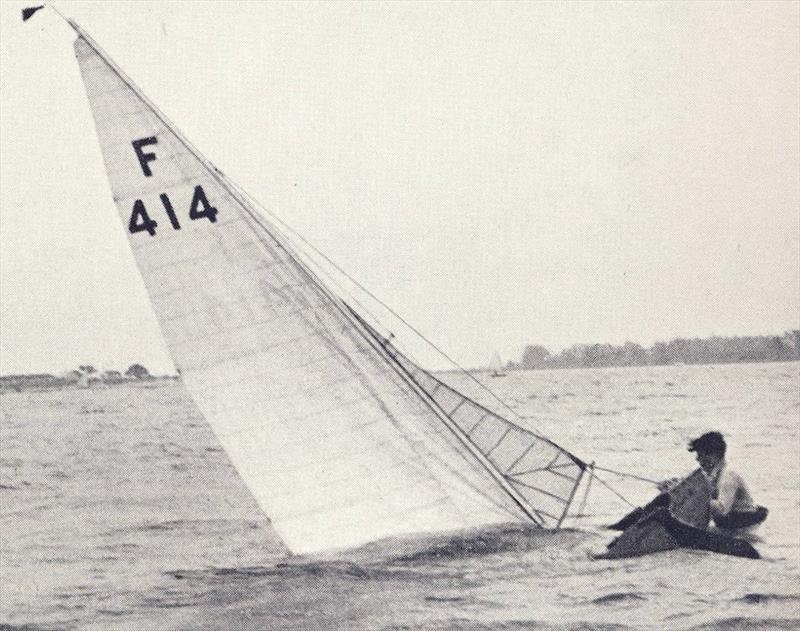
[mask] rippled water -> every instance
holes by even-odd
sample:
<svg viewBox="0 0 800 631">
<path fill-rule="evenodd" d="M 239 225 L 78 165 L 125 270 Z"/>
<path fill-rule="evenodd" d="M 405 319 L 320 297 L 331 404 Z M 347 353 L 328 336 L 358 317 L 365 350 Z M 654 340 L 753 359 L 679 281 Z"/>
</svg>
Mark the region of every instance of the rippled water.
<svg viewBox="0 0 800 631">
<path fill-rule="evenodd" d="M 556 533 L 511 526 L 455 535 L 383 541 L 352 552 L 312 557 L 289 557 L 228 462 L 217 441 L 178 382 L 165 382 L 92 389 L 4 394 L 0 458 L 0 629 L 580 629 L 681 628 L 704 629 L 797 628 L 800 623 L 800 363 L 517 372 L 499 380 L 481 376 L 523 420 L 590 462 L 658 479 L 688 473 L 695 465 L 685 448 L 687 439 L 709 429 L 721 429 L 729 439 L 729 460 L 749 483 L 757 501 L 772 510 L 757 545 L 765 559 L 756 561 L 680 550 L 626 561 L 592 561 L 612 536 L 596 527 L 626 512 L 628 507 L 598 483 L 593 485 L 584 518 L 573 519 L 569 529 Z M 605 473 L 603 478 L 632 502 L 641 503 L 653 497 L 652 486 Z M 463 377 L 449 374 L 446 378 L 496 408 L 495 404 Z"/>
</svg>

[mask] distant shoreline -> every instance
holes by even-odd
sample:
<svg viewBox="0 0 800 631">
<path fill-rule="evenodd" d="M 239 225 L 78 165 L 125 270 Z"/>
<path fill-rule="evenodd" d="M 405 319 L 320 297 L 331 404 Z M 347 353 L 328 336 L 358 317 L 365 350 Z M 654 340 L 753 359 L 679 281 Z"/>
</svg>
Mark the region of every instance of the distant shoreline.
<svg viewBox="0 0 800 631">
<path fill-rule="evenodd" d="M 665 343 L 657 342 L 649 349 L 630 341 L 620 346 L 608 344 L 589 344 L 575 345 L 553 355 L 542 345 L 527 345 L 519 362 L 511 361 L 506 364 L 505 370 L 536 369 L 595 368 L 654 366 L 784 362 L 800 360 L 800 330 L 790 330 L 781 335 L 763 336 L 695 338 L 691 339 L 677 338 Z"/>
<path fill-rule="evenodd" d="M 86 384 L 82 384 L 72 381 L 68 381 L 63 378 L 47 374 L 21 374 L 17 375 L 6 375 L 0 376 L 0 394 L 28 392 L 44 392 L 62 390 L 81 390 L 104 389 L 120 385 L 144 386 L 165 381 L 176 381 L 181 378 L 177 375 L 152 376 L 140 379 L 100 380 Z"/>
<path fill-rule="evenodd" d="M 158 383 L 181 380 L 180 375 L 167 375 L 151 377 L 146 379 L 138 379 L 101 383 L 84 387 L 74 383 L 66 383 L 56 378 L 49 382 L 36 381 L 23 384 L 8 384 L 8 378 L 31 377 L 38 377 L 42 375 L 12 375 L 10 376 L 0 376 L 0 394 L 31 392 L 47 392 L 65 390 L 81 390 L 104 389 L 119 386 L 139 386 L 143 387 L 152 386 Z M 700 362 L 692 364 L 680 364 L 617 365 L 609 366 L 567 366 L 532 368 L 517 367 L 504 369 L 509 371 L 520 372 L 530 370 L 570 370 L 651 367 L 711 366 L 717 365 L 748 364 L 790 363 L 800 361 L 800 359 L 783 359 L 781 360 L 761 360 L 753 361 L 749 360 L 721 362 Z M 470 373 L 478 373 L 491 372 L 495 369 L 484 367 L 466 369 Z M 455 369 L 446 369 L 442 370 L 432 370 L 431 372 L 441 374 L 462 372 Z"/>
<path fill-rule="evenodd" d="M 518 372 L 538 370 L 601 370 L 619 368 L 678 368 L 683 367 L 706 366 L 749 365 L 770 364 L 791 363 L 800 362 L 800 359 L 784 359 L 782 360 L 750 360 L 719 362 L 700 362 L 689 364 L 685 363 L 663 364 L 598 365 L 592 366 L 553 366 L 532 368 L 516 367 L 507 367 L 502 370 L 509 372 Z M 492 372 L 494 369 L 487 367 L 481 367 L 467 370 L 471 373 L 484 372 Z M 450 370 L 433 371 L 442 373 L 455 372 L 460 372 L 452 369 Z"/>
<path fill-rule="evenodd" d="M 574 345 L 553 355 L 542 345 L 529 345 L 525 347 L 520 362 L 510 361 L 502 368 L 507 371 L 665 366 L 772 363 L 800 361 L 800 330 L 790 330 L 781 335 L 765 336 L 692 338 L 677 338 L 665 343 L 657 342 L 649 349 L 630 341 L 620 346 L 608 344 L 586 344 Z M 89 366 L 83 366 L 60 377 L 49 374 L 0 375 L 0 393 L 73 388 L 107 387 L 112 385 L 181 379 L 179 375 L 153 376 L 141 364 L 134 364 L 123 374 L 117 371 L 100 372 Z M 471 368 L 469 372 L 482 372 L 497 369 L 488 367 Z"/>
</svg>

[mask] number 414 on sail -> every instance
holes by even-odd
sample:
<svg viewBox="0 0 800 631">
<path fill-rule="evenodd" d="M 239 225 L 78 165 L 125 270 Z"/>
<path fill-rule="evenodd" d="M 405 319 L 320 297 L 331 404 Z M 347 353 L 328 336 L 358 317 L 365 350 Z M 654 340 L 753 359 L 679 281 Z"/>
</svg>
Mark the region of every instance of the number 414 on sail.
<svg viewBox="0 0 800 631">
<path fill-rule="evenodd" d="M 138 198 L 134 203 L 128 226 L 130 233 L 147 232 L 154 237 L 158 223 L 150 217 L 142 200 Z M 189 211 L 189 219 L 194 220 L 206 218 L 212 223 L 216 222 L 217 209 L 210 204 L 201 185 L 196 185 Z M 131 141 L 145 177 L 152 177 L 152 172 L 148 163 L 156 160 L 155 153 L 142 151 L 142 146 L 157 144 L 157 138 L 152 137 Z M 181 226 L 167 193 L 161 193 L 160 199 L 173 229 L 180 230 Z"/>
</svg>

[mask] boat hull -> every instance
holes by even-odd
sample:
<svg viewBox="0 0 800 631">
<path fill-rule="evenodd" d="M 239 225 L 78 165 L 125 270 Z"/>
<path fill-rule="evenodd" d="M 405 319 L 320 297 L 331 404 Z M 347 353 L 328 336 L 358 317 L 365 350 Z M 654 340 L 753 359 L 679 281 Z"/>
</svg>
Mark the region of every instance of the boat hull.
<svg viewBox="0 0 800 631">
<path fill-rule="evenodd" d="M 760 558 L 758 551 L 747 541 L 687 525 L 673 517 L 666 508 L 659 508 L 642 519 L 626 530 L 614 541 L 609 546 L 607 551 L 598 558 L 607 559 L 618 559 L 635 557 L 680 548 L 702 550 L 739 557 L 756 559 Z"/>
</svg>

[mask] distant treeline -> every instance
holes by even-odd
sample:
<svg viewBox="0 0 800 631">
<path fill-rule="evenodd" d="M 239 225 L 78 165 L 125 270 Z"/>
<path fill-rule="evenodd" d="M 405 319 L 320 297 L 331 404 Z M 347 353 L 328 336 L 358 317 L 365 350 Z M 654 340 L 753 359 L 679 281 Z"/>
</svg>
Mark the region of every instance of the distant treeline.
<svg viewBox="0 0 800 631">
<path fill-rule="evenodd" d="M 677 338 L 665 343 L 658 342 L 648 349 L 630 341 L 618 347 L 610 344 L 587 344 L 575 345 L 553 355 L 542 345 L 529 345 L 525 348 L 520 362 L 508 362 L 507 369 L 569 368 L 690 364 L 731 363 L 786 361 L 800 360 L 800 330 L 791 330 L 780 336 L 712 337 L 703 339 L 697 338 L 689 339 Z"/>
<path fill-rule="evenodd" d="M 72 386 L 83 387 L 90 387 L 98 385 L 110 385 L 134 381 L 149 380 L 154 378 L 142 364 L 133 364 L 123 373 L 115 370 L 99 371 L 90 365 L 81 365 L 78 369 L 69 371 L 58 376 L 47 373 L 6 375 L 0 376 L 0 392 L 13 391 L 18 392 L 31 389 L 48 389 Z"/>
</svg>

